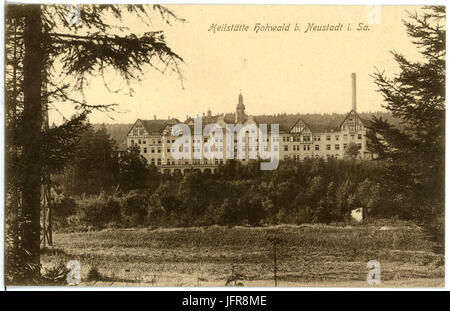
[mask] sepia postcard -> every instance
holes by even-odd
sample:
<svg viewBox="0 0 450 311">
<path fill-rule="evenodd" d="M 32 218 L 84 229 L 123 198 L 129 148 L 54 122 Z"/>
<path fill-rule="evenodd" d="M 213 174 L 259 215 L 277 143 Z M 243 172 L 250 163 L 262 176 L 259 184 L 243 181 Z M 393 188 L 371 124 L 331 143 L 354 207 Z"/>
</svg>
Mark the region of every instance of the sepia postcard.
<svg viewBox="0 0 450 311">
<path fill-rule="evenodd" d="M 351 5 L 127 4 L 32 4 L 6 3 L 4 38 L 4 166 L 4 281 L 7 288 L 35 286 L 88 287 L 168 287 L 403 288 L 443 288 L 445 284 L 445 148 L 446 6 Z M 182 306 L 261 306 L 266 302 L 264 296 L 230 297 L 225 301 L 186 296 Z"/>
</svg>

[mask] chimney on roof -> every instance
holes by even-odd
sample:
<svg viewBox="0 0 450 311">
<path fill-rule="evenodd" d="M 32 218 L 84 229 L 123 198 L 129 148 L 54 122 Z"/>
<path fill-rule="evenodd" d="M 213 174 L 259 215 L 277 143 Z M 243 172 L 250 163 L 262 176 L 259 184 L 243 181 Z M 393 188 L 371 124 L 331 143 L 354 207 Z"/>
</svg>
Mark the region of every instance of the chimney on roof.
<svg viewBox="0 0 450 311">
<path fill-rule="evenodd" d="M 352 110 L 356 111 L 356 73 L 352 73 L 351 75 L 352 79 Z"/>
<path fill-rule="evenodd" d="M 157 118 L 155 114 L 154 116 L 154 120 L 158 119 Z"/>
</svg>

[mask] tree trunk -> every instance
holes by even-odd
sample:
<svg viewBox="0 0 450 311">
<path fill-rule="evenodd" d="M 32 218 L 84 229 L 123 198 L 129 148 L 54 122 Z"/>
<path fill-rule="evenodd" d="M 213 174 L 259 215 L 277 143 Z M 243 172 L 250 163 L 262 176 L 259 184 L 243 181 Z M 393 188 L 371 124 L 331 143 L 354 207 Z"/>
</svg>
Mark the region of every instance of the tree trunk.
<svg viewBox="0 0 450 311">
<path fill-rule="evenodd" d="M 24 78 L 23 84 L 24 98 L 24 130 L 22 134 L 24 139 L 22 159 L 23 173 L 22 211 L 26 221 L 23 228 L 22 244 L 24 249 L 29 253 L 28 263 L 34 267 L 39 268 L 40 260 L 40 201 L 42 161 L 40 156 L 41 150 L 42 103 L 41 102 L 42 70 L 43 62 L 41 42 L 42 27 L 41 16 L 41 9 L 39 5 L 28 5 L 26 10 L 24 36 L 25 51 L 24 58 L 24 68 L 23 72 Z M 40 269 L 35 269 L 35 271 L 29 278 L 34 278 L 39 277 Z"/>
</svg>

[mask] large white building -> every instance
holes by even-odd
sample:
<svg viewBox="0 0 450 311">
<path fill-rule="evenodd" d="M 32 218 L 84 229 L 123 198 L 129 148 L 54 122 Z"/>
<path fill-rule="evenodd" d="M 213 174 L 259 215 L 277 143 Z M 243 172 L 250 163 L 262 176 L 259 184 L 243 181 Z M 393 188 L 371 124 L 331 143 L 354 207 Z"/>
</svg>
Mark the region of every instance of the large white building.
<svg viewBox="0 0 450 311">
<path fill-rule="evenodd" d="M 348 146 L 352 143 L 359 147 L 359 159 L 372 159 L 371 153 L 367 150 L 366 137 L 366 130 L 367 121 L 362 119 L 356 111 L 356 75 L 352 73 L 352 107 L 349 113 L 341 120 L 334 119 L 326 124 L 315 124 L 301 118 L 294 120 L 284 120 L 273 116 L 255 117 L 246 114 L 243 95 L 239 93 L 235 116 L 212 115 L 210 110 L 201 117 L 202 133 L 206 125 L 217 124 L 222 130 L 224 134 L 218 137 L 209 133 L 203 133 L 199 136 L 190 135 L 191 143 L 187 139 L 182 146 L 174 144 L 180 135 L 172 136 L 172 126 L 182 123 L 190 128 L 192 135 L 194 131 L 194 118 L 189 118 L 183 122 L 176 119 L 155 120 L 137 120 L 128 133 L 127 138 L 127 146 L 137 145 L 140 149 L 141 154 L 149 163 L 158 167 L 161 172 L 173 172 L 178 169 L 181 173 L 191 169 L 209 170 L 213 172 L 219 165 L 225 163 L 231 147 L 233 149 L 234 159 L 238 159 L 238 152 L 241 155 L 239 159 L 244 164 L 251 160 L 253 155 L 262 147 L 267 151 L 275 151 L 279 160 L 290 158 L 297 161 L 301 161 L 307 158 L 321 158 L 328 159 L 332 157 L 340 159 L 345 157 Z M 235 132 L 227 136 L 227 126 L 231 124 L 242 124 L 247 130 L 243 138 Z M 262 146 L 258 133 L 261 124 L 267 124 L 268 130 L 266 141 L 266 146 Z M 279 124 L 279 136 L 272 135 L 272 124 Z M 178 151 L 184 151 L 184 156 L 180 158 L 174 154 Z M 216 157 L 205 156 L 208 151 L 215 152 Z M 235 140 L 230 144 L 226 138 Z M 252 139 L 254 133 L 257 139 Z M 195 153 L 201 156 L 194 157 Z M 180 150 L 175 150 L 175 145 Z M 241 153 L 237 148 L 242 148 Z"/>
</svg>

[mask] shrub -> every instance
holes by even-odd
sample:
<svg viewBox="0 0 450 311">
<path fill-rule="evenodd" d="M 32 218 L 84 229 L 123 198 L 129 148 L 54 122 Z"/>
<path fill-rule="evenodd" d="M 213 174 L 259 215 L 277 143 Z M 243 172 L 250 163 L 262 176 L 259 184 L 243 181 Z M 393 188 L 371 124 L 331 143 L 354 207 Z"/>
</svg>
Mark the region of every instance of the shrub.
<svg viewBox="0 0 450 311">
<path fill-rule="evenodd" d="M 255 198 L 246 203 L 247 205 L 242 207 L 243 210 L 245 214 L 245 217 L 250 225 L 255 226 L 260 225 L 261 221 L 266 217 L 266 213 L 262 205 L 262 202 L 260 198 Z"/>
<path fill-rule="evenodd" d="M 102 193 L 95 196 L 85 196 L 78 202 L 79 208 L 76 217 L 71 217 L 68 219 L 68 223 L 76 225 L 90 225 L 96 227 L 100 227 L 104 224 L 110 220 L 110 212 L 107 206 L 108 199 L 106 194 Z"/>
<path fill-rule="evenodd" d="M 127 196 L 123 198 L 122 205 L 122 212 L 125 217 L 125 221 L 131 226 L 143 224 L 147 213 L 147 200 L 146 196 L 136 191 L 131 191 Z"/>
<path fill-rule="evenodd" d="M 59 262 L 58 264 L 49 268 L 45 269 L 45 270 L 42 275 L 42 281 L 44 284 L 53 285 L 61 285 L 66 284 L 67 280 L 66 282 L 67 275 L 70 271 L 63 262 Z"/>
<path fill-rule="evenodd" d="M 109 222 L 117 222 L 121 220 L 121 208 L 119 200 L 118 200 L 114 198 L 110 198 L 106 203 L 105 210 L 103 211 L 107 217 Z"/>
<path fill-rule="evenodd" d="M 106 202 L 103 202 L 100 200 L 96 201 L 92 201 L 86 204 L 84 208 L 84 222 L 90 223 L 91 224 L 95 226 L 100 226 L 108 221 L 109 215 L 106 214 Z"/>
<path fill-rule="evenodd" d="M 87 280 L 90 281 L 101 281 L 103 278 L 97 267 L 93 266 L 89 269 L 87 276 Z"/>
<path fill-rule="evenodd" d="M 75 214 L 77 209 L 77 205 L 74 199 L 67 197 L 65 197 L 58 202 L 52 205 L 52 209 L 53 215 L 57 220 L 61 220 L 65 221 L 67 217 L 71 216 Z"/>
<path fill-rule="evenodd" d="M 6 225 L 5 244 L 5 265 L 4 269 L 5 281 L 6 285 L 30 285 L 37 284 L 41 281 L 38 279 L 40 266 L 32 264 L 31 265 L 30 254 L 23 246 L 19 238 L 19 233 L 23 231 L 23 227 L 28 220 L 22 217 L 20 217 L 14 221 L 7 221 Z M 31 279 L 30 276 L 34 276 Z"/>
<path fill-rule="evenodd" d="M 239 224 L 242 220 L 239 214 L 239 210 L 237 206 L 237 202 L 233 200 L 226 198 L 223 202 L 219 208 L 217 213 L 218 215 L 217 220 L 219 224 L 224 225 L 235 225 Z"/>
<path fill-rule="evenodd" d="M 312 208 L 308 206 L 307 206 L 297 209 L 297 210 L 294 214 L 295 223 L 297 224 L 310 223 L 314 223 L 318 222 L 317 216 L 316 215 Z"/>
</svg>

